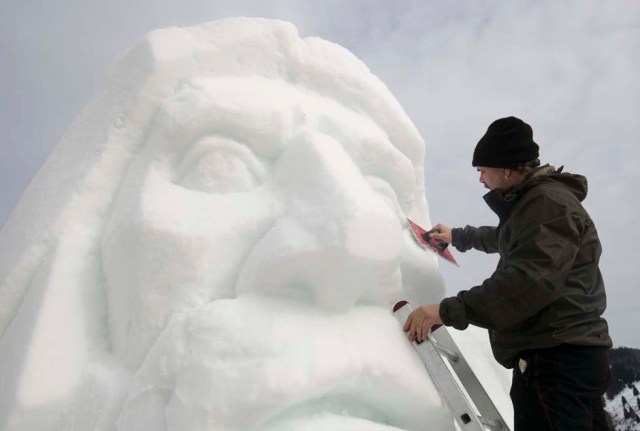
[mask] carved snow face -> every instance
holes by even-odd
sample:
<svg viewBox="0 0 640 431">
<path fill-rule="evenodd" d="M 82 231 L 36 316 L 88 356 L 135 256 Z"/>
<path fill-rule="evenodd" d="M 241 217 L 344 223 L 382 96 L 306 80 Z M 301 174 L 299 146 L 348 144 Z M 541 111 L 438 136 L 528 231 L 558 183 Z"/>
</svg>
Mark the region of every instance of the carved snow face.
<svg viewBox="0 0 640 431">
<path fill-rule="evenodd" d="M 425 398 L 439 406 L 429 387 L 403 374 L 408 364 L 425 373 L 410 355 L 386 306 L 402 291 L 401 256 L 405 247 L 400 202 L 410 201 L 415 179 L 411 161 L 391 145 L 381 128 L 368 118 L 341 105 L 335 101 L 284 82 L 262 79 L 227 78 L 186 82 L 163 105 L 147 135 L 146 144 L 129 169 L 111 214 L 102 249 L 112 341 L 116 353 L 135 369 L 142 364 L 120 419 L 122 429 L 164 428 L 209 429 L 212 423 L 231 430 L 305 423 L 318 412 L 347 412 L 358 420 L 409 425 L 415 420 L 425 420 Z M 375 309 L 352 307 L 358 305 L 383 305 Z"/>
<path fill-rule="evenodd" d="M 382 130 L 369 119 L 325 97 L 302 90 L 284 82 L 263 79 L 223 78 L 184 83 L 162 106 L 150 129 L 143 149 L 130 166 L 111 214 L 102 249 L 104 276 L 107 287 L 112 340 L 117 352 L 133 364 L 139 364 L 173 313 L 193 309 L 214 300 L 252 294 L 294 298 L 321 307 L 344 311 L 356 303 L 388 304 L 401 290 L 400 255 L 404 245 L 398 196 L 406 200 L 413 187 L 414 173 L 410 161 L 390 144 Z"/>
<path fill-rule="evenodd" d="M 387 424 L 405 429 L 452 424 L 421 363 L 416 358 L 387 306 L 398 296 L 418 302 L 441 299 L 444 288 L 433 257 L 419 250 L 404 227 L 404 215 L 427 220 L 422 180 L 423 143 L 417 131 L 388 90 L 362 63 L 342 48 L 316 38 L 301 39 L 292 24 L 258 19 L 231 19 L 183 29 L 173 28 L 152 32 L 124 56 L 106 77 L 105 85 L 78 118 L 36 180 L 20 213 L 39 220 L 29 227 L 19 224 L 10 245 L 19 245 L 16 259 L 0 259 L 0 268 L 11 272 L 10 288 L 0 291 L 0 326 L 7 327 L 0 352 L 0 376 L 12 405 L 0 407 L 0 417 L 35 430 L 48 430 L 56 420 L 64 430 L 113 429 L 117 419 L 119 431 L 290 429 L 388 429 Z"/>
</svg>

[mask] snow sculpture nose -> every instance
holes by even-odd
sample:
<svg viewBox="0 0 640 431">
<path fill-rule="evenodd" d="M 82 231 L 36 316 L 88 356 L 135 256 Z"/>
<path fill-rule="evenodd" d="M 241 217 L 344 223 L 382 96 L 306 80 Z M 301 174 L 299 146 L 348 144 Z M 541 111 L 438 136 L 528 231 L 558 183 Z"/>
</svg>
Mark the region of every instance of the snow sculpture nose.
<svg viewBox="0 0 640 431">
<path fill-rule="evenodd" d="M 281 199 L 283 214 L 269 231 L 258 243 L 247 259 L 237 283 L 238 295 L 247 292 L 290 297 L 338 309 L 345 309 L 357 302 L 387 304 L 401 288 L 399 257 L 403 244 L 401 224 L 392 202 L 375 192 L 341 144 L 330 137 L 311 132 L 303 132 L 283 154 L 275 168 L 274 185 Z"/>
</svg>

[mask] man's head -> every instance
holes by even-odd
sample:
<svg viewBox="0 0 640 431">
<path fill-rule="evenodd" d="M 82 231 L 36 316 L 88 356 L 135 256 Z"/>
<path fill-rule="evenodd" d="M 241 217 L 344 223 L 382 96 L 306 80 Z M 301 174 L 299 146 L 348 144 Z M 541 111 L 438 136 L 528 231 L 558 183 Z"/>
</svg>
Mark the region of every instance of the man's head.
<svg viewBox="0 0 640 431">
<path fill-rule="evenodd" d="M 534 142 L 532 129 L 527 123 L 515 117 L 512 116 L 496 120 L 488 127 L 487 131 L 477 144 L 473 156 L 472 164 L 480 173 L 480 181 L 489 189 L 507 189 L 521 182 L 532 167 L 539 165 L 539 146 Z"/>
<path fill-rule="evenodd" d="M 532 128 L 525 122 L 515 117 L 510 117 L 502 118 L 495 121 L 488 127 L 487 131 L 478 143 L 474 151 L 472 165 L 475 167 L 482 166 L 496 168 L 515 168 L 523 163 L 539 158 L 539 146 L 534 142 Z"/>
</svg>

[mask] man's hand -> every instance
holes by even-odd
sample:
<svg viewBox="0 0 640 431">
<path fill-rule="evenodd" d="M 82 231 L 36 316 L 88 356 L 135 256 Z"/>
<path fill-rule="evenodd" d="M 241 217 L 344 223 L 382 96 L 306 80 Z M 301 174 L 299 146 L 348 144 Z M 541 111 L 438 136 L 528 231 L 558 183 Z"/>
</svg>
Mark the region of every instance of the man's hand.
<svg viewBox="0 0 640 431">
<path fill-rule="evenodd" d="M 442 224 L 438 224 L 433 226 L 430 232 L 430 238 L 441 241 L 448 244 L 452 243 L 452 237 L 451 228 Z"/>
<path fill-rule="evenodd" d="M 428 337 L 428 332 L 433 325 L 442 325 L 443 323 L 439 315 L 440 304 L 424 304 L 415 309 L 408 317 L 403 329 L 408 335 L 409 341 L 413 341 L 415 338 L 419 342 L 425 341 Z"/>
</svg>

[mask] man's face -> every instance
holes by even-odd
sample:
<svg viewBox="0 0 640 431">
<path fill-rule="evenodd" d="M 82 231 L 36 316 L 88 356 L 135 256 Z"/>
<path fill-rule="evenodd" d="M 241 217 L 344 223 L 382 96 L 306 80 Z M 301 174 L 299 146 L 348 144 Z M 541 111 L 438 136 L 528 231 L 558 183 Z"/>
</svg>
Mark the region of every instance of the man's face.
<svg viewBox="0 0 640 431">
<path fill-rule="evenodd" d="M 484 186 L 486 188 L 490 190 L 494 190 L 498 189 L 500 190 L 509 188 L 511 185 L 506 175 L 506 169 L 500 168 L 484 167 L 480 166 L 476 168 L 480 175 L 479 180 Z"/>
</svg>

